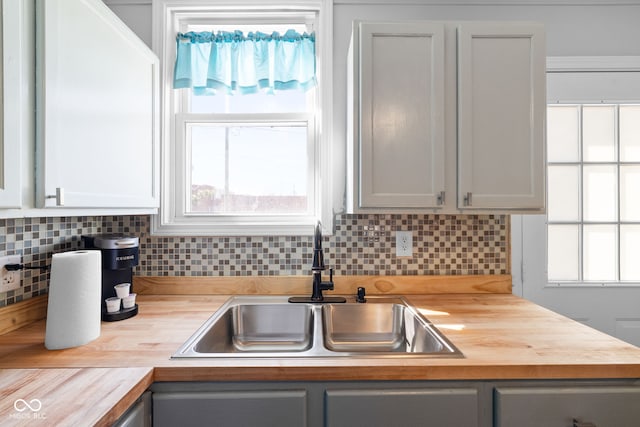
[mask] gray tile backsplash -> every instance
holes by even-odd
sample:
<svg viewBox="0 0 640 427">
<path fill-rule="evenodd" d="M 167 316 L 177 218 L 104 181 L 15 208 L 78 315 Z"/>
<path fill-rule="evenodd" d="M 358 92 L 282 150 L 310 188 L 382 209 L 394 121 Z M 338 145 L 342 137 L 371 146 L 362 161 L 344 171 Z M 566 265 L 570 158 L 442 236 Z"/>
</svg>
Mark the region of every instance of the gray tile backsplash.
<svg viewBox="0 0 640 427">
<path fill-rule="evenodd" d="M 22 255 L 24 265 L 50 264 L 53 253 L 81 248 L 80 236 L 84 234 L 119 233 L 132 234 L 140 237 L 140 263 L 133 274 L 141 276 L 244 276 L 267 275 L 310 275 L 312 238 L 308 236 L 232 237 L 170 237 L 150 236 L 150 216 L 86 217 L 0 219 L 0 256 L 17 254 Z M 337 215 L 334 235 L 324 237 L 325 263 L 334 269 L 336 275 L 424 275 L 509 274 L 509 217 L 505 215 Z M 36 270 L 23 270 L 23 288 L 0 294 L 0 307 L 47 292 L 48 274 Z M 410 258 L 396 258 L 395 253 L 395 230 L 413 230 L 414 257 Z"/>
</svg>

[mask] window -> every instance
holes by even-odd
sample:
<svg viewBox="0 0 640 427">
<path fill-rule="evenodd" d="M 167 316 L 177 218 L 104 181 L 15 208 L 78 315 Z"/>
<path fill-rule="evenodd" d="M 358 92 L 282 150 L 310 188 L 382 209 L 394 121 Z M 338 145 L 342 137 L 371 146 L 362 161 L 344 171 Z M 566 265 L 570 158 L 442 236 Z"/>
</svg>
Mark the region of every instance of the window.
<svg viewBox="0 0 640 427">
<path fill-rule="evenodd" d="M 164 72 L 163 139 L 162 161 L 163 167 L 162 199 L 160 213 L 153 221 L 153 233 L 159 234 L 202 235 L 298 235 L 311 234 L 316 221 L 320 218 L 325 226 L 331 226 L 330 189 L 327 177 L 330 153 L 328 135 L 329 119 L 321 114 L 330 103 L 329 48 L 331 34 L 329 2 L 312 0 L 294 5 L 257 6 L 253 3 L 236 2 L 231 5 L 196 1 L 190 5 L 173 6 L 164 1 L 154 4 L 154 18 L 163 25 L 159 35 Z M 175 57 L 175 38 L 178 33 L 209 31 L 283 33 L 291 29 L 299 33 L 315 33 L 318 86 L 307 91 L 280 91 L 237 95 L 219 91 L 213 96 L 196 96 L 190 89 L 171 89 Z"/>
<path fill-rule="evenodd" d="M 562 104 L 550 105 L 547 112 L 548 176 L 547 248 L 548 258 L 548 278 L 550 282 L 579 282 L 583 283 L 624 282 L 640 282 L 640 264 L 636 256 L 640 251 L 640 200 L 638 196 L 640 187 L 640 105 L 636 104 Z"/>
</svg>

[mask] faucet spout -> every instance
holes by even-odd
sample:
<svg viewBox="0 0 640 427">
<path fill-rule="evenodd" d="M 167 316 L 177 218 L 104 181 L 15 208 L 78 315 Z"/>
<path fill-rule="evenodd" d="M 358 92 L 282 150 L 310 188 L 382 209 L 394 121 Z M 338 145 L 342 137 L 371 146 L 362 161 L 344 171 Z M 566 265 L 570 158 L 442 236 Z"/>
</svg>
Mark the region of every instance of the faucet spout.
<svg viewBox="0 0 640 427">
<path fill-rule="evenodd" d="M 321 224 L 319 220 L 315 228 L 314 239 L 313 252 L 312 271 L 325 271 L 324 255 L 322 247 L 322 235 Z"/>
</svg>

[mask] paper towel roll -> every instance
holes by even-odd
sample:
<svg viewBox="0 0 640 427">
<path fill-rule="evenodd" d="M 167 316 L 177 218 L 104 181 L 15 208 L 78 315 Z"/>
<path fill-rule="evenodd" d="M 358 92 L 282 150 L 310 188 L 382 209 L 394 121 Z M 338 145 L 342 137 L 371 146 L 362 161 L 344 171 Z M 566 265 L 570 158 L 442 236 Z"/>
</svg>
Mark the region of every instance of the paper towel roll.
<svg viewBox="0 0 640 427">
<path fill-rule="evenodd" d="M 101 252 L 96 250 L 82 250 L 53 254 L 52 258 L 47 312 L 45 339 L 45 347 L 50 350 L 74 347 L 86 344 L 99 337 L 101 324 Z"/>
</svg>

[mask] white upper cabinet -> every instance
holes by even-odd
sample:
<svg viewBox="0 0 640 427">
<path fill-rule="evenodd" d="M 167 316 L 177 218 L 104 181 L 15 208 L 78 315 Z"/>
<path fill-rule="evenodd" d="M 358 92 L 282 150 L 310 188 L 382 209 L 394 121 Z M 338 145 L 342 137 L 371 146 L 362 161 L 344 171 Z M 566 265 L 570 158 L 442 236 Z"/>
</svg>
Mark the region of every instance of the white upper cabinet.
<svg viewBox="0 0 640 427">
<path fill-rule="evenodd" d="M 0 114 L 0 208 L 20 208 L 22 203 L 22 173 L 21 169 L 23 144 L 30 130 L 29 126 L 33 124 L 29 119 L 29 115 L 33 108 L 27 101 L 31 92 L 28 80 L 31 62 L 28 55 L 33 51 L 27 46 L 30 39 L 28 32 L 29 18 L 28 2 L 21 0 L 1 0 L 0 5 L 0 52 L 2 59 L 0 66 L 0 99 L 3 107 Z"/>
<path fill-rule="evenodd" d="M 468 209 L 544 209 L 545 199 L 544 160 L 544 121 L 546 108 L 545 71 L 545 44 L 544 31 L 541 25 L 514 23 L 477 24 L 467 23 L 458 27 L 458 207 Z"/>
<path fill-rule="evenodd" d="M 347 212 L 424 212 L 449 213 L 472 212 L 540 212 L 544 210 L 545 41 L 543 26 L 530 23 L 419 22 L 397 23 L 354 22 L 353 35 L 349 52 L 348 95 L 349 125 L 347 151 Z"/>
<path fill-rule="evenodd" d="M 435 23 L 355 23 L 350 62 L 352 69 L 349 73 L 354 80 L 349 92 L 352 98 L 355 128 L 351 130 L 348 158 L 353 171 L 349 176 L 350 206 L 353 210 L 365 212 L 382 208 L 386 211 L 397 208 L 438 208 L 443 204 L 444 185 L 444 25 Z"/>
<path fill-rule="evenodd" d="M 37 121 L 36 144 L 36 207 L 61 206 L 71 208 L 154 208 L 158 206 L 158 60 L 148 47 L 99 0 L 39 0 L 37 4 L 36 85 Z"/>
</svg>

